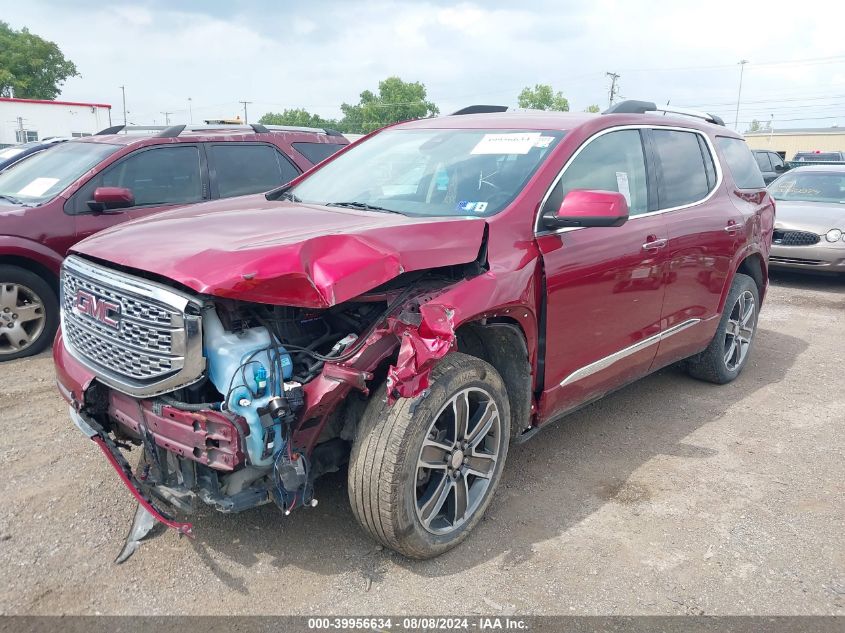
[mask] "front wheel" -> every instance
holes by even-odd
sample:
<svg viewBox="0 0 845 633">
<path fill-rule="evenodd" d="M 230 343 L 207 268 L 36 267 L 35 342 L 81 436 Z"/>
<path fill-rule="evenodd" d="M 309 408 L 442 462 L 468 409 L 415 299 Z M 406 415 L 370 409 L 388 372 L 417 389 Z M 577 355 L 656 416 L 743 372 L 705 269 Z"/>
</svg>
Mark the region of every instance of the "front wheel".
<svg viewBox="0 0 845 633">
<path fill-rule="evenodd" d="M 28 270 L 15 266 L 1 265 L 0 270 L 0 362 L 30 356 L 41 352 L 51 343 L 57 329 L 59 318 L 58 302 L 53 288 L 40 276 Z"/>
<path fill-rule="evenodd" d="M 510 431 L 510 415 L 507 393 L 502 379 L 493 367 L 480 359 L 459 353 L 452 353 L 439 362 L 431 374 L 431 387 L 423 394 L 413 399 L 400 399 L 391 407 L 381 395 L 371 399 L 362 418 L 350 458 L 348 488 L 353 514 L 365 530 L 380 543 L 408 557 L 422 559 L 434 557 L 458 545 L 480 520 L 499 481 L 507 454 Z"/>
<path fill-rule="evenodd" d="M 687 360 L 687 370 L 691 376 L 717 384 L 726 384 L 737 377 L 747 362 L 756 331 L 760 304 L 759 291 L 753 278 L 737 272 L 727 298 L 720 322 L 713 339 L 705 350 Z"/>
</svg>

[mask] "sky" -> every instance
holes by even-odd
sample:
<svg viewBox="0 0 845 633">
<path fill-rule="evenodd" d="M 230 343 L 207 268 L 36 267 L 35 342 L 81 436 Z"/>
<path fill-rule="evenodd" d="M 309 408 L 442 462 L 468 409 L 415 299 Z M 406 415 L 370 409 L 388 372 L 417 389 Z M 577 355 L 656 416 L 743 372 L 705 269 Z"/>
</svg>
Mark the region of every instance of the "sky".
<svg viewBox="0 0 845 633">
<path fill-rule="evenodd" d="M 340 103 L 356 103 L 363 89 L 377 90 L 379 81 L 391 75 L 423 83 L 443 114 L 473 103 L 515 105 L 521 88 L 543 82 L 564 93 L 574 111 L 608 104 L 609 72 L 619 73 L 619 96 L 708 110 L 735 124 L 741 60 L 745 60 L 738 128 L 743 131 L 753 118 L 780 128 L 845 126 L 845 0 L 815 0 L 811 3 L 777 0 L 688 1 L 594 0 L 587 2 L 540 0 L 467 2 L 362 0 L 258 1 L 236 0 L 161 0 L 113 1 L 0 0 L 0 19 L 56 42 L 82 74 L 65 83 L 60 99 L 113 104 L 113 122 L 122 122 L 121 85 L 125 86 L 129 122 L 163 125 L 166 111 L 171 123 L 244 115 L 240 101 L 248 101 L 248 119 L 255 121 L 266 112 L 301 107 L 325 117 L 340 117 Z"/>
</svg>

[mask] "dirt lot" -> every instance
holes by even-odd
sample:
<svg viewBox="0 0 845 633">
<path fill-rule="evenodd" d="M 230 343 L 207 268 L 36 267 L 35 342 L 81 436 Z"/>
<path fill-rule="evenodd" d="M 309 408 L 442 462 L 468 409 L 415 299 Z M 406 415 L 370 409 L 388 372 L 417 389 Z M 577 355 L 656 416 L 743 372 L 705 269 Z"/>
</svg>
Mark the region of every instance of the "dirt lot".
<svg viewBox="0 0 845 633">
<path fill-rule="evenodd" d="M 126 565 L 113 565 L 134 511 L 134 502 L 97 449 L 71 425 L 55 388 L 50 356 L 0 365 L 2 426 L 0 445 L 0 613 L 305 614 L 494 613 L 543 614 L 845 614 L 845 280 L 779 275 L 773 282 L 750 364 L 737 382 L 721 388 L 693 381 L 674 368 L 660 372 L 564 420 L 510 453 L 502 485 L 485 520 L 462 547 L 434 561 L 412 562 L 377 548 L 357 527 L 347 506 L 344 474 L 332 475 L 317 484 L 318 508 L 285 517 L 270 505 L 236 517 L 208 512 L 195 519 L 195 542 L 166 533 L 145 544 Z"/>
</svg>

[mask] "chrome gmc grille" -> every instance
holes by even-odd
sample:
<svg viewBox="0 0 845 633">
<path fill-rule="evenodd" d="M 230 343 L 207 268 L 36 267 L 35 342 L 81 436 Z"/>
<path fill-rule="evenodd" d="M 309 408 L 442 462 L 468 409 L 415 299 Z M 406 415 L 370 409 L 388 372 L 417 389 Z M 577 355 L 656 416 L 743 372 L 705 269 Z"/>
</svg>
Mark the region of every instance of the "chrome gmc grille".
<svg viewBox="0 0 845 633">
<path fill-rule="evenodd" d="M 205 367 L 205 360 L 202 354 L 201 304 L 191 296 L 162 285 L 93 264 L 73 255 L 65 261 L 62 274 L 62 323 L 65 345 L 74 357 L 94 371 L 102 382 L 124 393 L 144 397 L 168 392 L 194 382 L 201 377 Z"/>
</svg>

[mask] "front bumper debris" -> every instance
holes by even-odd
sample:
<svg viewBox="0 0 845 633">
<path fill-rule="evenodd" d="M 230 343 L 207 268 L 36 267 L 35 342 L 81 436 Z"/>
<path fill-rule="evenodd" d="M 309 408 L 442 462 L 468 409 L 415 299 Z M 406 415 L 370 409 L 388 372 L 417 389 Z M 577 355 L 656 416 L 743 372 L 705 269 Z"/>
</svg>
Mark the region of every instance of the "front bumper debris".
<svg viewBox="0 0 845 633">
<path fill-rule="evenodd" d="M 99 428 L 97 424 L 70 407 L 69 412 L 72 421 L 79 430 L 98 445 L 123 482 L 142 507 L 158 521 L 184 535 L 193 538 L 192 523 L 177 521 L 156 507 L 151 500 L 142 490 L 140 485 L 135 477 L 129 464 L 109 437 Z"/>
</svg>

